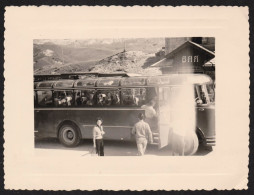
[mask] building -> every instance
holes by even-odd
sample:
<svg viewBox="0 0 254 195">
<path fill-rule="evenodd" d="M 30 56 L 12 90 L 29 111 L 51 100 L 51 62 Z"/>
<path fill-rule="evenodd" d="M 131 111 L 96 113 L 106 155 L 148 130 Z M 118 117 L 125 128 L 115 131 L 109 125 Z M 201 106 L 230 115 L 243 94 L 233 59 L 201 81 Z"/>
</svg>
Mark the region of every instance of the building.
<svg viewBox="0 0 254 195">
<path fill-rule="evenodd" d="M 215 38 L 213 37 L 181 37 L 177 38 L 165 38 L 165 55 L 169 54 L 171 52 L 184 43 L 188 41 L 190 41 L 196 43 L 209 50 L 213 52 L 215 52 Z"/>
<path fill-rule="evenodd" d="M 194 37 L 186 37 L 184 38 L 165 38 L 165 57 L 151 66 L 152 67 L 160 67 L 163 74 L 178 73 L 202 73 L 210 75 L 214 80 L 215 78 L 215 38 L 208 38 L 202 37 L 204 38 Z"/>
</svg>

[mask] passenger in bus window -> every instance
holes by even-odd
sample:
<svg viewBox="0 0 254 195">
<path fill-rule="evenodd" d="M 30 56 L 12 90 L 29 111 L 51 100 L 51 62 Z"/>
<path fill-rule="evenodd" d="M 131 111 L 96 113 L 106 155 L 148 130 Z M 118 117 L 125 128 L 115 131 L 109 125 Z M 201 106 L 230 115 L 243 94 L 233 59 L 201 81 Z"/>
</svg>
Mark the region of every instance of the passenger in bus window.
<svg viewBox="0 0 254 195">
<path fill-rule="evenodd" d="M 76 93 L 76 105 L 80 106 L 82 104 L 81 97 L 81 92 L 80 91 Z"/>
<path fill-rule="evenodd" d="M 116 92 L 113 96 L 112 104 L 115 105 L 119 105 L 120 103 L 120 98 L 118 92 Z"/>
<path fill-rule="evenodd" d="M 132 97 L 128 96 L 123 95 L 123 104 L 126 105 L 131 105 L 131 98 Z"/>
<path fill-rule="evenodd" d="M 215 98 L 215 94 L 214 90 L 212 86 L 207 85 L 209 100 L 210 98 L 210 102 L 214 102 Z"/>
<path fill-rule="evenodd" d="M 201 99 L 203 104 L 207 104 L 207 102 L 205 94 L 202 90 L 201 93 Z"/>
<path fill-rule="evenodd" d="M 45 105 L 51 105 L 52 104 L 52 100 L 47 98 L 46 96 L 44 100 Z"/>
<path fill-rule="evenodd" d="M 59 101 L 58 100 L 58 105 L 61 105 L 62 103 L 61 104 L 62 96 L 61 92 L 56 92 L 56 95 Z"/>
<path fill-rule="evenodd" d="M 102 106 L 106 105 L 105 104 L 105 99 L 106 95 L 102 93 L 99 93 L 98 96 L 97 101 L 97 105 Z"/>
<path fill-rule="evenodd" d="M 82 90 L 81 97 L 81 105 L 86 105 L 87 102 L 89 97 L 89 93 L 87 91 L 86 93 L 83 91 Z"/>
<path fill-rule="evenodd" d="M 195 94 L 195 100 L 197 105 L 206 104 L 208 103 L 207 100 L 204 90 L 205 90 L 207 89 L 202 86 L 197 86 L 197 94 Z"/>
<path fill-rule="evenodd" d="M 94 94 L 95 93 L 91 92 L 89 93 L 89 97 L 86 103 L 86 105 L 91 106 L 95 105 L 94 104 Z"/>
<path fill-rule="evenodd" d="M 139 88 L 141 89 L 136 89 L 134 93 L 135 95 L 134 104 L 137 106 L 139 106 L 145 103 L 146 97 L 146 89 L 144 88 Z"/>
<path fill-rule="evenodd" d="M 66 101 L 68 106 L 71 106 L 72 97 L 69 93 L 66 97 Z"/>
<path fill-rule="evenodd" d="M 123 105 L 127 105 L 131 104 L 129 103 L 130 101 L 130 97 L 129 90 L 127 89 L 122 89 L 122 103 Z"/>
<path fill-rule="evenodd" d="M 195 93 L 195 101 L 197 105 L 201 105 L 203 103 L 201 99 L 199 98 L 197 93 Z"/>
<path fill-rule="evenodd" d="M 123 91 L 122 89 L 123 104 L 126 105 L 132 106 L 136 106 L 140 105 L 141 100 L 140 102 L 140 100 L 141 96 L 139 95 L 137 90 L 140 90 L 138 89 L 124 89 Z"/>
<path fill-rule="evenodd" d="M 139 98 L 134 96 L 133 94 L 132 98 L 133 100 L 133 104 L 136 106 L 140 105 L 139 104 Z"/>
<path fill-rule="evenodd" d="M 81 99 L 81 103 L 82 105 L 86 105 L 88 100 L 88 97 L 84 96 L 82 96 Z M 88 96 L 89 96 L 89 95 L 88 94 Z"/>
<path fill-rule="evenodd" d="M 59 101 L 59 105 L 65 106 L 66 104 L 66 99 L 64 99 L 66 98 L 62 99 Z"/>
<path fill-rule="evenodd" d="M 201 105 L 203 102 L 198 96 L 196 99 L 196 101 L 197 105 Z"/>
<path fill-rule="evenodd" d="M 131 103 L 133 106 L 137 106 L 139 102 L 139 100 L 138 96 L 140 93 L 139 89 L 131 89 Z"/>
<path fill-rule="evenodd" d="M 61 95 L 61 93 L 58 97 L 59 101 L 58 100 L 58 105 L 62 105 L 61 106 L 64 104 L 65 100 Z"/>
<path fill-rule="evenodd" d="M 60 92 L 59 99 L 59 105 L 64 106 L 66 106 L 67 105 L 66 94 L 65 92 Z"/>
<path fill-rule="evenodd" d="M 147 145 L 147 142 L 151 143 L 153 142 L 152 133 L 149 124 L 144 121 L 145 116 L 144 115 L 143 113 L 139 113 L 138 117 L 139 121 L 134 126 L 132 130 L 132 134 L 134 134 L 136 138 L 137 147 L 139 156 L 143 156 L 145 153 Z"/>
<path fill-rule="evenodd" d="M 109 106 L 112 104 L 112 96 L 110 92 L 108 92 L 105 98 L 105 103 L 108 107 Z"/>
<path fill-rule="evenodd" d="M 56 95 L 54 91 L 54 97 L 55 95 L 54 100 L 54 106 L 58 106 L 59 104 L 59 100 L 60 100 Z"/>
</svg>

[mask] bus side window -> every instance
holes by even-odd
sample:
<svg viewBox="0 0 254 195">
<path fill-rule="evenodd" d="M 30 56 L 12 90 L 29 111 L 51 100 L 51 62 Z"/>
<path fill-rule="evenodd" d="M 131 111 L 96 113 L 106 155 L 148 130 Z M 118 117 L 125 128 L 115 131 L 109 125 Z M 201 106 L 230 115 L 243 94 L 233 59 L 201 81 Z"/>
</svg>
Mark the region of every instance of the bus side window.
<svg viewBox="0 0 254 195">
<path fill-rule="evenodd" d="M 75 105 L 77 106 L 81 106 L 82 104 L 82 98 L 81 94 L 82 94 L 81 90 L 76 90 L 75 93 Z"/>
<path fill-rule="evenodd" d="M 156 88 L 154 87 L 149 87 L 151 88 L 147 88 L 146 93 L 146 99 L 147 103 L 152 101 L 153 100 L 157 99 L 157 95 L 158 97 L 156 90 Z"/>
<path fill-rule="evenodd" d="M 120 94 L 119 90 L 115 90 L 117 91 L 113 91 L 112 96 L 112 105 L 120 105 Z"/>
<path fill-rule="evenodd" d="M 162 106 L 168 104 L 170 102 L 172 102 L 167 100 L 170 100 L 172 95 L 174 94 L 171 93 L 171 89 L 168 87 L 160 87 L 159 90 L 159 100 L 160 106 Z"/>
<path fill-rule="evenodd" d="M 112 106 L 119 105 L 120 103 L 120 101 L 119 90 L 98 90 L 97 93 L 97 105 L 100 106 Z"/>
<path fill-rule="evenodd" d="M 75 90 L 75 105 L 78 106 L 87 107 L 94 106 L 96 101 L 96 90 L 92 89 L 88 89 L 90 90 Z"/>
<path fill-rule="evenodd" d="M 140 106 L 145 104 L 146 96 L 146 89 L 144 88 L 134 88 L 130 89 L 122 89 L 122 101 L 123 105 L 136 106 Z"/>
<path fill-rule="evenodd" d="M 52 99 L 52 91 L 48 90 L 44 90 L 46 91 L 37 91 L 37 98 L 38 96 L 37 102 L 39 106 L 43 106 L 46 107 L 51 106 L 53 102 Z"/>
<path fill-rule="evenodd" d="M 65 107 L 69 106 L 73 106 L 74 103 L 73 92 L 70 90 L 66 91 L 54 91 L 54 105 L 56 106 Z"/>
<path fill-rule="evenodd" d="M 37 106 L 37 93 L 38 92 L 34 91 L 34 106 Z"/>
<path fill-rule="evenodd" d="M 84 91 L 85 96 L 83 98 L 83 105 L 88 106 L 94 106 L 96 101 L 96 91 L 94 90 L 86 90 L 88 91 Z"/>
<path fill-rule="evenodd" d="M 130 106 L 128 105 L 133 105 L 134 103 L 134 101 L 132 95 L 131 89 L 122 89 L 122 104 L 125 105 Z"/>
</svg>

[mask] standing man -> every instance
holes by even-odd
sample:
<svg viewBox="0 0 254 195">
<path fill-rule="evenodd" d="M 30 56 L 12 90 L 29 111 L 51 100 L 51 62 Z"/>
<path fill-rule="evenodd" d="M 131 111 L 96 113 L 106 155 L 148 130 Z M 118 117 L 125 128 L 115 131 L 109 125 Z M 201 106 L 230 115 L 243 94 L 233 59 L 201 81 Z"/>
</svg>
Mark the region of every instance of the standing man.
<svg viewBox="0 0 254 195">
<path fill-rule="evenodd" d="M 136 138 L 136 140 L 138 151 L 138 155 L 140 156 L 144 155 L 144 154 L 146 150 L 148 139 L 151 144 L 153 142 L 152 133 L 150 127 L 148 123 L 144 122 L 144 115 L 143 113 L 139 113 L 138 118 L 139 118 L 139 122 L 137 122 L 134 126 L 132 130 L 132 134 L 134 134 Z"/>
</svg>

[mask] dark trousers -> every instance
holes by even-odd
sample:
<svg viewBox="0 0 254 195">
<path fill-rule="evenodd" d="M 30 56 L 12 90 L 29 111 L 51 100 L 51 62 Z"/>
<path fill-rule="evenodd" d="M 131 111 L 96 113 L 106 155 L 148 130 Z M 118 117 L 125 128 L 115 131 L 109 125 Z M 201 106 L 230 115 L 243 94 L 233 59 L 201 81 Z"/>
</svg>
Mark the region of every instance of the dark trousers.
<svg viewBox="0 0 254 195">
<path fill-rule="evenodd" d="M 98 139 L 94 140 L 96 141 L 96 152 L 98 155 L 99 156 L 104 156 L 104 144 L 103 139 Z"/>
</svg>

